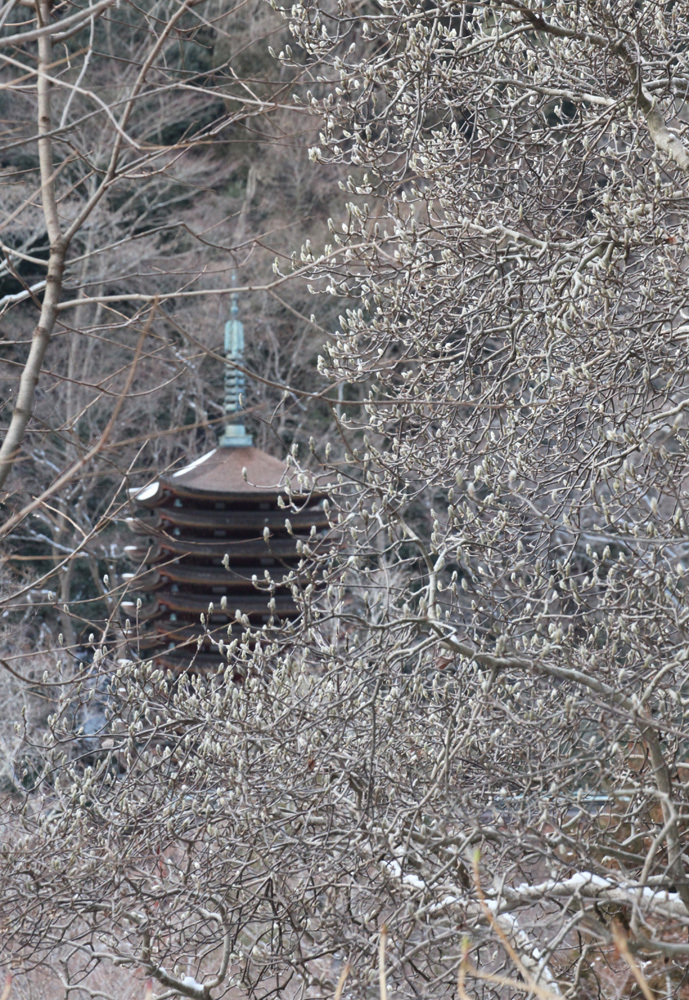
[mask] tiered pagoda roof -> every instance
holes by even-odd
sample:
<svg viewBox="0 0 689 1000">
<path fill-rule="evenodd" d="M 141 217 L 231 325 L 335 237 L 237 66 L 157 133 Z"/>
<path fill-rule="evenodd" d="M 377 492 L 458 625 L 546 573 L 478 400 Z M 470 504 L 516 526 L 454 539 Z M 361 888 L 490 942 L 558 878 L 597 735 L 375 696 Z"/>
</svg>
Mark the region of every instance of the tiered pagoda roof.
<svg viewBox="0 0 689 1000">
<path fill-rule="evenodd" d="M 226 327 L 227 376 L 225 405 L 228 421 L 218 447 L 179 470 L 129 491 L 134 511 L 128 522 L 137 539 L 126 551 L 137 571 L 129 576 L 130 598 L 122 604 L 123 615 L 131 622 L 130 647 L 140 658 L 149 658 L 175 671 L 217 669 L 223 659 L 216 645 L 221 638 L 226 643 L 246 630 L 246 619 L 254 627 L 277 627 L 298 615 L 290 586 L 283 582 L 300 562 L 299 542 L 328 523 L 321 506 L 322 493 L 302 498 L 299 512 L 279 507 L 277 498 L 300 492 L 283 462 L 254 447 L 242 423 L 235 422 L 239 413 L 242 382 L 236 368 L 243 344 L 243 330 L 233 302 L 233 318 Z"/>
</svg>

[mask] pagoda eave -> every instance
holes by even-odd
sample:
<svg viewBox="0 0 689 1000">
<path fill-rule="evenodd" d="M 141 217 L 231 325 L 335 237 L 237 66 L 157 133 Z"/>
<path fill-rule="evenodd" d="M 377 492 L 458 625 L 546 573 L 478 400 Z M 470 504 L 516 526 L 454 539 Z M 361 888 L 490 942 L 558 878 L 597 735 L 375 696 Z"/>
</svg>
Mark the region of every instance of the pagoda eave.
<svg viewBox="0 0 689 1000">
<path fill-rule="evenodd" d="M 278 499 L 297 483 L 293 472 L 282 462 L 253 447 L 229 446 L 213 450 L 182 469 L 138 490 L 129 490 L 138 511 L 126 520 L 137 540 L 125 552 L 141 566 L 139 573 L 127 574 L 128 589 L 147 595 L 143 602 L 124 601 L 121 609 L 130 622 L 130 646 L 146 657 L 175 671 L 222 668 L 223 656 L 212 651 L 215 643 L 244 636 L 248 623 L 253 630 L 289 629 L 300 613 L 290 588 L 299 582 L 299 569 L 306 553 L 318 546 L 317 534 L 329 524 L 321 503 L 323 493 L 299 494 L 301 509 L 295 512 Z"/>
</svg>

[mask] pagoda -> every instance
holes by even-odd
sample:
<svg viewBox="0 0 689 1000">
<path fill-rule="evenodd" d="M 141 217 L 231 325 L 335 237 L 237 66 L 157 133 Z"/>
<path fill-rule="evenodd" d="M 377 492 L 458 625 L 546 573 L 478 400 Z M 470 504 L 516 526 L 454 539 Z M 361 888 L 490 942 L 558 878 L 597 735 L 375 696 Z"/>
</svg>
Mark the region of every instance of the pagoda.
<svg viewBox="0 0 689 1000">
<path fill-rule="evenodd" d="M 243 373 L 244 333 L 235 292 L 232 297 L 231 316 L 225 327 L 225 426 L 217 447 L 179 470 L 129 491 L 134 513 L 127 521 L 137 540 L 125 552 L 136 567 L 136 573 L 127 574 L 128 600 L 121 602 L 122 615 L 128 620 L 127 636 L 131 654 L 177 672 L 215 670 L 225 662 L 217 644 L 240 636 L 249 627 L 279 628 L 299 614 L 291 592 L 303 542 L 328 523 L 322 507 L 323 493 L 299 497 L 299 511 L 289 509 L 288 493 L 292 498 L 300 492 L 286 464 L 255 447 L 242 421 L 241 400 L 245 382 Z"/>
</svg>

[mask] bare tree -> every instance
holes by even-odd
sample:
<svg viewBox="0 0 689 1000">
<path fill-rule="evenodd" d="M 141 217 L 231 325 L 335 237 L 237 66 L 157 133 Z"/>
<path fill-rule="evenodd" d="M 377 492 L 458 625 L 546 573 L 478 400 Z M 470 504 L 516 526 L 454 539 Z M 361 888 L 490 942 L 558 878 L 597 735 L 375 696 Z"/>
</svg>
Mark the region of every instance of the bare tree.
<svg viewBox="0 0 689 1000">
<path fill-rule="evenodd" d="M 452 995 L 518 994 L 620 997 L 638 987 L 676 998 L 686 992 L 688 907 L 686 544 L 686 152 L 687 11 L 681 3 L 398 3 L 381 5 L 296 4 L 287 16 L 314 84 L 309 109 L 323 118 L 314 160 L 346 164 L 351 203 L 324 250 L 302 249 L 311 285 L 342 304 L 341 324 L 319 362 L 327 397 L 340 415 L 328 446 L 315 441 L 306 466 L 329 478 L 331 536 L 303 545 L 300 624 L 278 636 L 251 632 L 224 647 L 228 674 L 174 683 L 145 664 L 122 662 L 115 672 L 99 745 L 68 764 L 74 694 L 68 687 L 42 749 L 47 777 L 10 820 L 26 832 L 2 858 L 6 948 L 27 968 L 60 960 L 64 994 L 90 990 L 89 977 L 105 967 L 143 969 L 164 996 L 328 996 L 351 964 L 344 990 L 362 996 L 375 987 L 378 948 L 387 927 L 387 983 L 399 996 Z M 233 685 L 237 658 L 247 683 Z"/>
<path fill-rule="evenodd" d="M 0 302 L 6 343 L 0 368 L 3 427 L 2 473 L 5 520 L 0 529 L 7 556 L 1 601 L 8 629 L 1 646 L 21 673 L 27 644 L 50 663 L 59 633 L 73 654 L 81 631 L 101 631 L 116 612 L 119 518 L 127 474 L 146 476 L 203 449 L 221 418 L 222 359 L 218 352 L 232 278 L 254 289 L 243 305 L 252 312 L 252 341 L 247 363 L 264 377 L 253 381 L 247 407 L 264 418 L 257 440 L 282 448 L 303 434 L 305 405 L 294 395 L 275 421 L 270 419 L 288 384 L 295 389 L 310 379 L 318 331 L 307 314 L 308 291 L 290 287 L 271 272 L 276 255 L 288 260 L 304 229 L 324 230 L 330 183 L 316 183 L 305 193 L 289 180 L 308 166 L 305 136 L 314 125 L 313 117 L 290 104 L 300 74 L 275 65 L 267 50 L 286 29 L 266 5 L 229 10 L 211 1 L 201 4 L 98 5 L 70 11 L 50 5 L 43 12 L 22 6 L 6 7 L 0 40 L 0 66 L 8 127 L 2 138 L 4 186 Z"/>
</svg>

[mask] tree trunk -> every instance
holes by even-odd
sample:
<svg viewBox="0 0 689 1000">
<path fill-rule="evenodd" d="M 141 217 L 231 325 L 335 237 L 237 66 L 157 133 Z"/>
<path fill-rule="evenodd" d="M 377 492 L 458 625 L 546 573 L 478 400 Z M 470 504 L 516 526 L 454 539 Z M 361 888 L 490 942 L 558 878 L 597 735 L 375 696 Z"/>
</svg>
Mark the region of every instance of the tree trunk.
<svg viewBox="0 0 689 1000">
<path fill-rule="evenodd" d="M 61 293 L 67 245 L 62 239 L 55 191 L 51 133 L 52 126 L 50 69 L 52 62 L 52 42 L 49 34 L 38 38 L 37 88 L 38 102 L 38 142 L 42 201 L 50 247 L 46 286 L 38 323 L 34 331 L 29 355 L 21 376 L 18 394 L 7 433 L 0 449 L 0 490 L 3 487 L 20 449 L 33 410 L 36 387 L 43 362 L 55 325 Z M 45 0 L 39 0 L 36 6 L 39 28 L 50 22 L 50 4 Z"/>
</svg>

